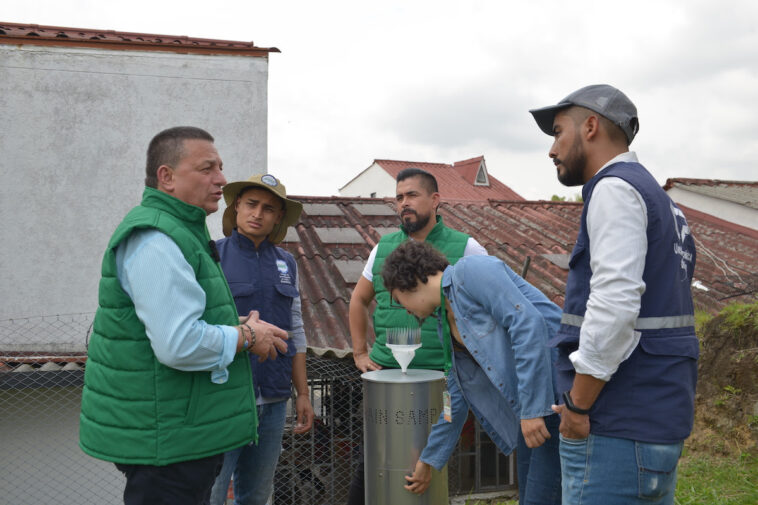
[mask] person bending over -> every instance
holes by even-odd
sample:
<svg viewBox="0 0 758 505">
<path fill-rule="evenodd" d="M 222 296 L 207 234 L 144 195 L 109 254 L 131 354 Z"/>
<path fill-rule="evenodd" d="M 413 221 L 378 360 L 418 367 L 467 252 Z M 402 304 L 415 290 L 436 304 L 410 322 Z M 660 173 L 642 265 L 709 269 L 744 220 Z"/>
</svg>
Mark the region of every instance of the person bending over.
<svg viewBox="0 0 758 505">
<path fill-rule="evenodd" d="M 429 487 L 432 466 L 439 470 L 446 464 L 456 445 L 466 417 L 454 414 L 470 409 L 501 451 L 507 455 L 517 448 L 519 504 L 559 504 L 561 500 L 560 461 L 558 451 L 558 417 L 550 408 L 556 401 L 551 351 L 547 344 L 560 322 L 561 310 L 542 293 L 516 274 L 498 258 L 490 256 L 467 256 L 452 266 L 442 254 L 425 242 L 407 241 L 400 245 L 387 257 L 381 272 L 384 284 L 394 301 L 421 321 L 431 316 L 438 319 L 438 336 L 444 349 L 446 381 L 454 415 L 446 422 L 444 412 L 433 427 L 425 447 L 406 486 L 409 491 L 420 494 Z"/>
</svg>

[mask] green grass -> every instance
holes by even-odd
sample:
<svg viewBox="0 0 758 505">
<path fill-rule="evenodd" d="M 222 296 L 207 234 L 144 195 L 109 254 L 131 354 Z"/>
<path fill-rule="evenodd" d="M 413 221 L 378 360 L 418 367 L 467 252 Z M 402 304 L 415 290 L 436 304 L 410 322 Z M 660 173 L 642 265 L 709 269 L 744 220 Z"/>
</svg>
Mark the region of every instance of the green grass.
<svg viewBox="0 0 758 505">
<path fill-rule="evenodd" d="M 675 505 L 758 505 L 758 457 L 744 453 L 738 458 L 707 456 L 692 456 L 686 457 L 680 461 L 678 472 L 678 480 L 675 501 Z M 518 500 L 468 500 L 465 505 L 518 505 Z"/>
<path fill-rule="evenodd" d="M 758 329 L 758 301 L 750 304 L 731 304 L 724 307 L 720 314 L 724 316 L 724 325 L 728 328 L 735 330 L 743 329 Z"/>
<path fill-rule="evenodd" d="M 743 453 L 741 457 L 735 458 L 708 456 L 693 456 L 687 457 L 680 462 L 678 472 L 678 480 L 675 501 L 676 505 L 755 505 L 758 501 L 758 457 Z"/>
</svg>

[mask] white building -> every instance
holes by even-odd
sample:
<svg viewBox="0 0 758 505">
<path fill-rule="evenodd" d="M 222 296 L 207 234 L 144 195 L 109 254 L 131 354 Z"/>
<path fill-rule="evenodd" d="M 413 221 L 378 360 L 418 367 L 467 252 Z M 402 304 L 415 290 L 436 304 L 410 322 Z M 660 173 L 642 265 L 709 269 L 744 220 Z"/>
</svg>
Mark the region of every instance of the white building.
<svg viewBox="0 0 758 505">
<path fill-rule="evenodd" d="M 4 115 L 0 127 L 0 224 L 0 351 L 84 351 L 85 332 L 35 331 L 33 321 L 65 314 L 78 314 L 86 320 L 96 308 L 101 258 L 110 235 L 126 212 L 140 200 L 144 182 L 145 153 L 151 137 L 165 128 L 181 125 L 199 126 L 214 135 L 228 179 L 245 179 L 252 173 L 267 170 L 267 90 L 269 54 L 278 49 L 257 47 L 251 42 L 236 42 L 185 37 L 0 23 L 0 108 Z M 212 237 L 219 239 L 221 211 L 208 218 Z"/>
<path fill-rule="evenodd" d="M 484 156 L 473 158 L 456 162 L 452 164 L 375 159 L 372 164 L 339 189 L 340 195 L 351 197 L 392 198 L 396 197 L 396 177 L 403 170 L 410 168 L 417 168 L 427 171 L 436 178 L 442 199 L 447 201 L 453 200 L 483 201 L 488 199 L 499 200 L 525 200 L 520 195 L 488 173 Z"/>
<path fill-rule="evenodd" d="M 750 181 L 730 181 L 703 179 L 672 178 L 668 179 L 664 187 L 670 197 L 678 204 L 754 230 L 758 230 L 758 182 Z"/>
</svg>

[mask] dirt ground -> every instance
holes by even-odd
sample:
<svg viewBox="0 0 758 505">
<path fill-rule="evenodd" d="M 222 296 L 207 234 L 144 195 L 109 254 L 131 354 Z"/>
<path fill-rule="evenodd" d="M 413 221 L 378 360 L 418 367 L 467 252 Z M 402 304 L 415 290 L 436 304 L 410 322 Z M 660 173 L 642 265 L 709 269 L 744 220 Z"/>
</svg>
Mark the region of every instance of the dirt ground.
<svg viewBox="0 0 758 505">
<path fill-rule="evenodd" d="M 724 316 L 717 316 L 705 325 L 700 336 L 701 344 L 694 430 L 686 445 L 689 455 L 694 457 L 704 452 L 716 455 L 736 456 L 745 451 L 758 456 L 758 328 L 753 324 L 746 324 L 736 329 L 725 323 Z"/>
</svg>

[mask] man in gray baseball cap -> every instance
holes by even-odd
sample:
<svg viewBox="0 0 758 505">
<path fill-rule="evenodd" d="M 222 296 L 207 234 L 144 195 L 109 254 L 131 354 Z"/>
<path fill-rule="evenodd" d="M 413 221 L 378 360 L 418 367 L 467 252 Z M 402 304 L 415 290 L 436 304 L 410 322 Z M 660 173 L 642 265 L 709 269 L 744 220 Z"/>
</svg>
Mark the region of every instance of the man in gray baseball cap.
<svg viewBox="0 0 758 505">
<path fill-rule="evenodd" d="M 636 108 L 626 95 L 610 85 L 591 85 L 573 92 L 556 105 L 530 110 L 541 130 L 555 138 L 549 152 L 563 185 L 582 185 L 584 205 L 577 241 L 572 253 L 560 330 L 549 343 L 558 349 L 557 386 L 563 401 L 552 409 L 561 415 L 562 503 L 590 505 L 673 504 L 677 464 L 684 441 L 692 431 L 698 350 L 690 288 L 695 261 L 695 246 L 683 213 L 628 148 L 639 128 Z"/>
<path fill-rule="evenodd" d="M 557 112 L 572 106 L 577 106 L 586 108 L 600 114 L 622 130 L 630 145 L 639 130 L 639 123 L 636 107 L 623 92 L 607 84 L 586 86 L 570 94 L 562 100 L 558 104 L 530 110 L 542 131 L 549 135 L 553 135 L 553 122 Z"/>
</svg>

